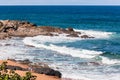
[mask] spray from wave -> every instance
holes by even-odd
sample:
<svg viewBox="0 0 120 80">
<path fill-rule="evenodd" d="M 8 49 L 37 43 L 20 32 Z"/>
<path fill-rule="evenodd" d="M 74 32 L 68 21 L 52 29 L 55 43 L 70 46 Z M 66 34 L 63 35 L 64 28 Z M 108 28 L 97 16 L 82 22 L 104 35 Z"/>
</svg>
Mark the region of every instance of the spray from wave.
<svg viewBox="0 0 120 80">
<path fill-rule="evenodd" d="M 106 32 L 100 31 L 86 30 L 82 30 L 74 29 L 75 31 L 80 32 L 82 33 L 80 34 L 88 35 L 93 37 L 97 39 L 110 38 L 110 36 L 114 33 L 110 32 Z"/>
</svg>

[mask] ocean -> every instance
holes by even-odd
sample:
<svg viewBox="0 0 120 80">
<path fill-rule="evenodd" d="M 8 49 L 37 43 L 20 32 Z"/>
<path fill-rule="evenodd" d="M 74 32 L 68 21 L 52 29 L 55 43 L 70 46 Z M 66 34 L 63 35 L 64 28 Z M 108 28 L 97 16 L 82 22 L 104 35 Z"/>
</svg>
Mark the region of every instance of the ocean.
<svg viewBox="0 0 120 80">
<path fill-rule="evenodd" d="M 78 31 L 91 36 L 96 37 L 93 39 L 85 39 L 66 37 L 62 34 L 59 36 L 52 37 L 48 36 L 40 36 L 20 38 L 19 37 L 6 40 L 0 40 L 0 59 L 2 59 L 13 58 L 19 60 L 25 59 L 29 59 L 33 62 L 43 62 L 50 66 L 52 68 L 61 72 L 63 78 L 70 78 L 73 80 L 119 80 L 120 78 L 120 6 L 0 6 L 0 19 L 3 20 L 22 20 L 31 22 L 36 24 L 40 26 L 50 26 L 64 28 L 72 27 L 76 31 Z M 33 47 L 27 46 L 25 45 L 31 45 L 35 47 Z"/>
</svg>

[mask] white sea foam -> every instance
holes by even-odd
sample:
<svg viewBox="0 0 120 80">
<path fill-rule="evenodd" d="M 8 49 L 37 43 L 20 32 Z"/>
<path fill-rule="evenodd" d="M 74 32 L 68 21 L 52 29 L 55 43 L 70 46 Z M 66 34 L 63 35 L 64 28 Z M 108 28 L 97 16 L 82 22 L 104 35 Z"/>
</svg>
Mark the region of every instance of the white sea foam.
<svg viewBox="0 0 120 80">
<path fill-rule="evenodd" d="M 89 73 L 75 73 L 77 72 L 73 73 L 61 73 L 63 74 L 63 78 L 71 78 L 73 80 L 119 80 L 120 76 L 119 77 L 119 73 L 114 73 L 116 74 L 112 73 L 108 73 L 104 74 L 106 73 L 95 72 L 95 73 L 91 71 L 91 73 L 87 74 Z"/>
<path fill-rule="evenodd" d="M 66 35 L 65 34 L 61 34 L 58 36 L 45 36 L 41 35 L 29 38 L 33 40 L 34 41 L 38 41 L 36 42 L 40 41 L 38 42 L 43 44 L 46 43 L 62 43 L 73 42 L 78 40 L 82 40 L 79 38 L 66 37 Z"/>
<path fill-rule="evenodd" d="M 81 32 L 82 35 L 88 35 L 99 39 L 104 38 L 108 38 L 114 33 L 110 32 L 99 31 L 89 30 L 82 30 L 74 29 L 75 31 L 80 32 Z"/>
<path fill-rule="evenodd" d="M 14 57 L 13 56 L 13 55 L 22 53 L 22 51 L 18 48 L 17 48 L 10 46 L 12 47 L 7 46 L 4 46 L 0 47 L 0 59 L 6 59 Z"/>
<path fill-rule="evenodd" d="M 108 64 L 108 65 L 112 64 L 116 64 L 120 63 L 120 60 L 114 59 L 110 59 L 106 57 L 100 56 L 102 59 L 102 63 L 104 64 Z"/>
<path fill-rule="evenodd" d="M 43 38 L 43 35 L 41 39 L 41 36 L 36 36 L 38 37 L 28 37 L 23 40 L 23 42 L 27 45 L 31 45 L 36 47 L 43 48 L 51 50 L 56 51 L 64 55 L 70 55 L 74 57 L 87 58 L 92 58 L 100 54 L 102 54 L 102 52 L 98 51 L 89 50 L 81 49 L 76 49 L 71 47 L 61 46 L 57 46 L 52 44 L 46 45 L 41 43 L 45 43 L 45 41 L 48 42 L 50 41 L 48 40 L 52 40 L 53 43 L 55 39 L 56 43 L 57 41 L 58 43 L 59 39 L 58 40 L 55 38 L 50 37 L 53 39 L 49 39 L 51 38 L 48 36 L 44 36 Z M 62 40 L 62 38 L 60 42 L 64 42 Z"/>
<path fill-rule="evenodd" d="M 65 73 L 61 73 L 63 74 L 63 78 L 68 78 L 68 80 L 70 79 L 71 80 L 93 80 L 89 78 L 87 78 L 84 76 L 80 74 L 70 73 L 65 74 L 67 73 Z"/>
<path fill-rule="evenodd" d="M 6 59 L 11 58 L 15 58 L 15 55 L 20 54 L 24 54 L 24 53 L 28 54 L 25 52 L 26 50 L 27 49 L 23 48 L 23 44 L 21 40 L 11 39 L 7 40 L 1 40 L 0 43 L 0 59 Z M 25 58 L 25 57 L 24 56 L 24 58 Z"/>
<path fill-rule="evenodd" d="M 92 58 L 101 54 L 103 53 L 99 51 L 86 50 L 84 49 L 76 49 L 71 47 L 61 46 L 53 45 L 53 43 L 60 43 L 73 42 L 77 40 L 81 40 L 82 39 L 74 38 L 66 37 L 65 34 L 61 34 L 61 35 L 57 37 L 58 36 L 53 37 L 47 36 L 42 36 L 30 37 L 26 37 L 23 41 L 25 44 L 30 45 L 41 48 L 43 48 L 55 51 L 64 55 L 70 55 L 74 57 L 87 58 Z M 84 74 L 84 69 L 82 74 L 82 72 L 80 73 L 79 71 L 78 74 L 76 69 L 72 74 L 70 70 L 67 71 L 70 73 L 66 73 L 66 71 L 67 70 L 65 70 L 62 74 L 64 78 L 72 78 L 76 80 L 119 80 L 120 78 L 119 73 L 109 73 L 107 74 L 103 73 L 97 74 L 91 71 L 91 73 L 89 70 L 86 72 L 87 74 Z M 14 57 L 15 56 L 12 56 L 16 54 L 18 58 L 22 59 L 29 58 L 31 61 L 33 57 L 34 59 L 34 56 L 29 56 L 27 55 L 26 57 L 23 55 L 18 56 L 17 54 L 21 54 L 25 53 L 27 54 L 26 50 L 21 47 L 20 48 L 21 43 L 22 42 L 16 40 L 14 41 L 7 41 L 3 43 L 2 41 L 1 43 L 0 52 L 1 56 L 0 54 L 0 59 L 5 59 L 6 57 L 6 59 L 10 57 Z M 120 61 L 119 61 L 115 59 L 111 59 L 101 56 L 100 56 L 102 59 L 102 63 L 105 64 L 116 64 L 120 62 Z M 7 42 L 11 44 L 9 48 L 9 46 L 4 46 L 8 43 Z M 45 43 L 49 43 L 49 45 L 45 45 Z M 14 44 L 18 46 L 13 46 L 11 45 L 15 45 Z M 68 69 L 66 67 L 65 67 L 65 69 Z M 89 72 L 89 76 L 88 73 L 88 71 Z M 17 42 L 21 42 L 19 43 Z"/>
</svg>

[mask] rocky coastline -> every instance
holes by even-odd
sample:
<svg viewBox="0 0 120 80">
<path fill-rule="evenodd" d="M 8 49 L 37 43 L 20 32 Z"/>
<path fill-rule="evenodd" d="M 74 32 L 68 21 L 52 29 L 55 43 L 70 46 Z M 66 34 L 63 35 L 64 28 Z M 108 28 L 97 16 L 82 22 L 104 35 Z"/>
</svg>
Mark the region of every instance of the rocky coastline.
<svg viewBox="0 0 120 80">
<path fill-rule="evenodd" d="M 0 60 L 0 64 L 2 64 L 0 66 L 3 66 L 3 63 L 7 63 L 6 67 L 5 68 L 6 70 L 11 71 L 16 71 L 14 72 L 20 75 L 20 76 L 24 76 L 26 72 L 30 72 L 32 75 L 36 76 L 36 79 L 34 80 L 62 80 L 60 79 L 61 77 L 61 73 L 58 71 L 56 71 L 48 67 L 43 66 L 35 64 L 32 64 L 28 59 L 20 61 L 17 61 L 13 59 L 9 59 L 7 60 Z M 33 80 L 35 79 L 31 79 L 29 80 Z"/>
<path fill-rule="evenodd" d="M 94 38 L 94 37 L 87 35 L 84 34 L 84 35 L 80 32 L 75 31 L 73 28 L 69 28 L 65 29 L 53 27 L 47 26 L 37 26 L 37 25 L 26 21 L 10 20 L 0 20 L 0 40 L 9 39 L 12 37 L 31 37 L 39 35 L 48 36 L 59 36 L 59 34 L 66 34 L 66 37 L 70 37 L 85 38 L 85 39 L 88 38 Z M 17 61 L 13 59 L 9 59 L 6 61 L 11 61 L 16 64 L 17 63 L 24 65 L 28 65 L 27 66 L 26 68 L 20 67 L 22 66 L 8 65 L 7 68 L 13 70 L 27 71 L 31 71 L 38 74 L 44 74 L 50 76 L 57 76 L 55 77 L 59 78 L 54 80 L 59 80 L 62 76 L 62 74 L 58 71 L 52 69 L 47 65 L 43 63 L 39 64 L 32 64 L 32 62 L 31 62 L 27 59 L 28 60 L 18 61 Z M 49 80 L 53 80 L 55 79 L 51 79 Z"/>
<path fill-rule="evenodd" d="M 65 29 L 52 27 L 48 26 L 37 26 L 37 25 L 26 21 L 10 20 L 0 20 L 0 39 L 4 39 L 14 37 L 31 37 L 39 35 L 50 36 L 58 36 L 58 34 L 63 34 L 63 33 L 68 35 L 66 36 L 69 37 L 73 37 L 88 38 L 94 38 L 94 37 L 87 35 L 82 35 L 81 32 L 74 31 L 73 28 L 69 28 Z M 57 33 L 57 34 L 53 34 L 56 33 Z"/>
<path fill-rule="evenodd" d="M 33 63 L 28 59 L 22 60 L 8 59 L 10 61 L 14 61 L 12 62 L 18 63 L 24 65 L 28 66 L 26 67 L 28 68 L 23 68 L 19 66 L 15 65 L 17 66 L 8 65 L 7 68 L 13 70 L 19 70 L 26 71 L 30 71 L 40 74 L 44 74 L 50 76 L 55 76 L 59 78 L 63 77 L 62 76 L 62 74 L 58 71 L 51 69 L 47 64 L 43 63 Z"/>
</svg>

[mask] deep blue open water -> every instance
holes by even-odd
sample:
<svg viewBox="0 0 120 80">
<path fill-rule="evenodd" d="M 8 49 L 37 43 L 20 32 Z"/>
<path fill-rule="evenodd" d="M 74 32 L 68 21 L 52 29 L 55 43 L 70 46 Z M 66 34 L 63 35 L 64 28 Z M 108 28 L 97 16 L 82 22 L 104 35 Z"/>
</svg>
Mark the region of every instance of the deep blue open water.
<svg viewBox="0 0 120 80">
<path fill-rule="evenodd" d="M 67 39 L 63 37 L 57 38 L 59 37 L 52 38 L 40 36 L 31 38 L 27 38 L 23 39 L 19 38 L 14 38 L 10 40 L 2 41 L 0 41 L 0 44 L 4 45 L 0 47 L 0 53 L 6 52 L 6 53 L 14 55 L 16 59 L 23 59 L 28 58 L 32 60 L 34 62 L 44 62 L 53 68 L 58 70 L 62 72 L 63 76 L 63 77 L 77 79 L 77 80 L 81 79 L 90 80 L 119 80 L 120 78 L 120 6 L 0 6 L 0 20 L 7 20 L 5 19 L 14 20 L 20 20 L 29 21 L 36 24 L 40 26 L 50 26 L 64 28 L 71 27 L 75 29 L 75 30 L 84 31 L 88 34 L 92 34 L 95 38 L 96 39 L 86 39 L 82 40 L 74 39 Z M 34 47 L 29 47 L 24 45 L 26 44 L 31 45 L 36 46 Z M 12 44 L 9 46 L 5 46 L 4 44 L 8 43 Z M 93 63 L 98 63 L 101 65 L 96 65 Z M 22 56 L 26 55 L 26 57 Z M 8 50 L 11 49 L 11 51 Z M 11 54 L 14 53 L 16 54 Z"/>
</svg>

